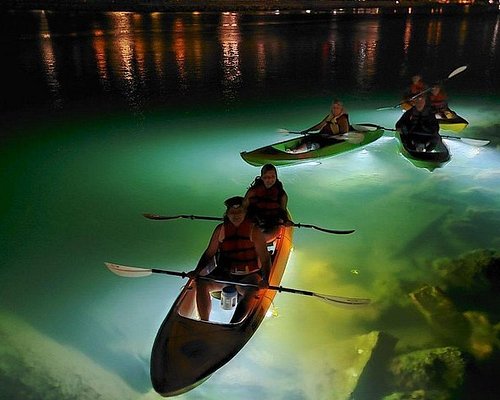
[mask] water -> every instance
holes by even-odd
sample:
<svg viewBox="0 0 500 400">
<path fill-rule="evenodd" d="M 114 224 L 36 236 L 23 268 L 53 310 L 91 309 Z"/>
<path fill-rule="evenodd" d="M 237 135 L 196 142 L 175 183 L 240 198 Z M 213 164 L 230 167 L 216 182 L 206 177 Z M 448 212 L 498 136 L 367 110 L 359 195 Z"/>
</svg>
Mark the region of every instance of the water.
<svg viewBox="0 0 500 400">
<path fill-rule="evenodd" d="M 467 71 L 447 82 L 451 107 L 471 123 L 463 135 L 491 140 L 489 147 L 468 146 L 458 141 L 447 141 L 453 158 L 445 167 L 431 172 L 416 168 L 398 153 L 396 141 L 389 133 L 364 149 L 311 164 L 278 170 L 289 196 L 289 206 L 295 221 L 340 229 L 357 229 L 354 235 L 336 236 L 305 229 L 295 231 L 294 250 L 282 282 L 285 286 L 344 296 L 371 297 L 375 304 L 365 309 L 336 308 L 317 300 L 284 293 L 274 299 L 279 317 L 266 320 L 242 352 L 200 387 L 179 398 L 212 399 L 225 395 L 245 399 L 343 399 L 346 395 L 342 381 L 348 366 L 345 341 L 379 328 L 399 338 L 398 349 L 426 347 L 439 342 L 405 294 L 425 283 L 439 283 L 430 266 L 436 258 L 457 256 L 475 249 L 500 249 L 500 158 L 498 149 L 500 52 L 498 15 L 320 15 L 107 13 L 92 14 L 4 13 L 0 46 L 4 61 L 1 134 L 0 317 L 3 398 L 94 398 L 158 399 L 149 382 L 149 354 L 156 331 L 183 283 L 179 278 L 159 276 L 136 279 L 119 278 L 105 269 L 103 261 L 184 271 L 193 269 L 215 225 L 210 222 L 185 220 L 162 222 L 146 220 L 141 213 L 222 215 L 224 198 L 243 193 L 260 170 L 244 163 L 238 153 L 284 139 L 276 128 L 303 129 L 323 118 L 333 97 L 343 98 L 353 123 L 368 122 L 393 127 L 401 111 L 375 111 L 379 107 L 397 104 L 411 74 L 419 71 L 430 80 L 443 79 L 458 66 L 468 65 Z"/>
</svg>

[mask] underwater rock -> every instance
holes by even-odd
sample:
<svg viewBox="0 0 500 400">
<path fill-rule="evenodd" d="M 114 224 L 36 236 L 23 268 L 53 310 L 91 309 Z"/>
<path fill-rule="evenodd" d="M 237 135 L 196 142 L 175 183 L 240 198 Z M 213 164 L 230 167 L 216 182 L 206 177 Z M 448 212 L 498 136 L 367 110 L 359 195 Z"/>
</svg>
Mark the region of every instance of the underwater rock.
<svg viewBox="0 0 500 400">
<path fill-rule="evenodd" d="M 357 357 L 360 362 L 356 363 L 357 369 L 353 375 L 358 377 L 349 399 L 364 400 L 371 400 L 378 397 L 387 390 L 387 369 L 390 361 L 394 353 L 394 348 L 397 342 L 396 338 L 388 334 L 381 332 L 371 332 L 366 335 L 358 336 L 355 342 Z M 353 365 L 351 358 L 351 366 Z"/>
<path fill-rule="evenodd" d="M 464 347 L 467 345 L 471 332 L 470 324 L 462 313 L 457 310 L 453 303 L 444 293 L 440 288 L 426 285 L 411 293 L 410 296 L 416 306 L 426 319 L 437 335 L 443 339 L 448 343 Z"/>
<path fill-rule="evenodd" d="M 464 382 L 466 363 L 464 356 L 458 348 L 454 347 L 445 347 L 440 348 L 421 350 L 401 355 L 394 358 L 391 363 L 389 368 L 393 376 L 392 380 L 398 390 L 402 392 L 420 390 L 435 390 L 439 392 L 453 392 L 458 391 Z"/>
<path fill-rule="evenodd" d="M 316 378 L 311 383 L 307 378 L 301 384 L 303 393 L 308 393 L 306 397 L 311 399 L 360 400 L 370 400 L 379 399 L 387 392 L 389 375 L 388 370 L 390 361 L 394 355 L 394 349 L 397 339 L 390 335 L 379 331 L 371 331 L 370 333 L 353 337 L 332 343 L 329 347 L 321 346 L 305 356 L 307 372 Z"/>
<path fill-rule="evenodd" d="M 451 395 L 447 392 L 432 390 L 428 391 L 420 389 L 422 390 L 417 390 L 410 392 L 397 392 L 387 396 L 383 397 L 383 400 L 452 400 Z"/>
<path fill-rule="evenodd" d="M 433 263 L 433 269 L 440 275 L 442 282 L 442 287 L 447 291 L 451 289 L 465 289 L 469 292 L 489 292 L 493 290 L 500 291 L 500 254 L 495 251 L 483 249 L 478 249 L 465 254 L 456 259 L 443 258 L 438 260 Z"/>
<path fill-rule="evenodd" d="M 465 318 L 469 321 L 471 328 L 471 334 L 468 345 L 468 350 L 478 359 L 485 359 L 491 356 L 494 350 L 500 350 L 500 322 L 494 326 L 490 323 L 488 316 L 486 314 L 474 311 L 469 311 L 464 313 Z"/>
</svg>

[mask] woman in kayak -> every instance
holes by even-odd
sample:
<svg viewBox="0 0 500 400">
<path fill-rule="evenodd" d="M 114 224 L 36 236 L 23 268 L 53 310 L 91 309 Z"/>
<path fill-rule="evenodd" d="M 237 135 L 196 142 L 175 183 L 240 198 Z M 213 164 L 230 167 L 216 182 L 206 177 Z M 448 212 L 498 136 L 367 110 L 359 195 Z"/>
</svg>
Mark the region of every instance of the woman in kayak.
<svg viewBox="0 0 500 400">
<path fill-rule="evenodd" d="M 243 204 L 244 197 L 238 196 L 225 200 L 226 210 L 224 217 L 224 222 L 218 225 L 213 232 L 208 246 L 199 261 L 195 270 L 188 273 L 188 277 L 196 277 L 216 259 L 216 265 L 206 277 L 221 280 L 252 284 L 265 289 L 268 285 L 268 279 L 271 266 L 271 261 L 263 234 L 255 224 L 246 217 L 246 210 Z M 196 296 L 198 312 L 201 320 L 209 321 L 211 308 L 210 292 L 219 290 L 228 285 L 205 279 L 198 279 Z M 252 293 L 257 289 L 253 287 L 237 286 L 237 290 L 242 296 L 234 313 L 231 322 L 236 322 L 243 318 L 247 310 L 248 299 L 251 299 Z"/>
<path fill-rule="evenodd" d="M 336 99 L 332 102 L 329 114 L 321 121 L 315 125 L 299 133 L 312 136 L 307 136 L 297 147 L 286 150 L 292 153 L 300 153 L 317 149 L 326 144 L 337 142 L 339 142 L 343 139 L 336 139 L 335 136 L 347 133 L 350 129 L 349 117 L 341 101 Z"/>
<path fill-rule="evenodd" d="M 429 98 L 432 110 L 435 114 L 437 118 L 454 118 L 455 116 L 453 112 L 449 109 L 448 104 L 448 96 L 440 85 L 436 84 L 436 85 L 432 86 Z"/>
<path fill-rule="evenodd" d="M 290 222 L 288 216 L 287 207 L 288 197 L 283 187 L 282 183 L 277 176 L 277 170 L 275 166 L 271 164 L 265 164 L 261 169 L 260 176 L 256 177 L 254 181 L 246 192 L 244 200 L 244 205 L 248 210 L 248 215 L 261 229 L 268 238 L 272 236 L 278 225 Z"/>
<path fill-rule="evenodd" d="M 441 140 L 439 133 L 439 124 L 431 108 L 427 103 L 427 99 L 425 95 L 421 95 L 415 99 L 413 106 L 403 114 L 396 124 L 396 130 L 398 130 L 405 147 L 418 151 L 432 151 Z"/>
</svg>

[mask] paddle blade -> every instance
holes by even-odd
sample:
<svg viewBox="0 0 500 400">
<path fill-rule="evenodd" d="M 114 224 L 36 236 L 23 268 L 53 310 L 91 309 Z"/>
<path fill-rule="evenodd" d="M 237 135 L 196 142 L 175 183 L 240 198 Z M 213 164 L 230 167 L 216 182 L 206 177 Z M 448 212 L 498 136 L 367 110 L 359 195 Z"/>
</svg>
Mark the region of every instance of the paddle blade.
<svg viewBox="0 0 500 400">
<path fill-rule="evenodd" d="M 316 297 L 329 304 L 341 305 L 342 306 L 363 306 L 367 305 L 371 303 L 371 299 L 353 298 L 345 297 L 328 295 L 317 293 L 313 293 L 313 296 Z"/>
<path fill-rule="evenodd" d="M 347 133 L 340 135 L 340 137 L 348 142 L 353 144 L 357 144 L 361 143 L 364 139 L 364 134 L 363 134 L 359 132 L 347 132 Z"/>
<path fill-rule="evenodd" d="M 279 128 L 278 130 L 277 128 L 277 132 L 283 134 L 287 134 L 291 132 L 287 129 Z"/>
<path fill-rule="evenodd" d="M 461 73 L 466 70 L 468 66 L 466 65 L 458 68 L 453 71 L 448 75 L 448 79 L 449 79 Z"/>
<path fill-rule="evenodd" d="M 376 125 L 366 124 L 352 124 L 353 129 L 357 130 L 355 131 L 365 132 L 370 131 L 374 131 L 378 129 Z"/>
<path fill-rule="evenodd" d="M 465 143 L 466 144 L 478 147 L 487 146 L 490 142 L 489 140 L 485 140 L 468 138 L 461 137 L 449 135 L 442 135 L 440 136 L 444 139 L 459 140 Z"/>
<path fill-rule="evenodd" d="M 480 147 L 488 145 L 491 142 L 488 140 L 484 140 L 465 138 L 461 138 L 462 141 L 467 144 L 474 146 Z"/>
<path fill-rule="evenodd" d="M 126 277 L 143 277 L 151 275 L 153 273 L 151 269 L 146 269 L 142 268 L 125 266 L 107 262 L 105 262 L 106 267 L 112 272 L 119 276 Z"/>
</svg>

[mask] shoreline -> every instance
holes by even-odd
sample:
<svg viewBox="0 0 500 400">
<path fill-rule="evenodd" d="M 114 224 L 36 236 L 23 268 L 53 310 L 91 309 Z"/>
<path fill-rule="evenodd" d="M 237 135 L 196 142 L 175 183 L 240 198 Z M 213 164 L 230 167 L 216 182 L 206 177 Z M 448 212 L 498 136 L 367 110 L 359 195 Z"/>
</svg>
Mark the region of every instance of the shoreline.
<svg viewBox="0 0 500 400">
<path fill-rule="evenodd" d="M 402 0 L 398 2 L 386 0 L 350 1 L 328 0 L 318 0 L 310 3 L 303 0 L 256 0 L 252 2 L 245 0 L 199 0 L 195 2 L 190 0 L 76 0 L 4 0 L 0 6 L 0 11 L 36 11 L 99 12 L 239 12 L 310 13 L 331 13 L 336 12 L 374 14 L 382 12 L 395 12 L 412 9 L 412 13 L 426 12 L 437 9 L 439 13 L 463 13 L 500 12 L 499 6 L 486 3 L 476 4 L 443 4 L 421 0 L 413 1 L 406 1 Z"/>
</svg>

